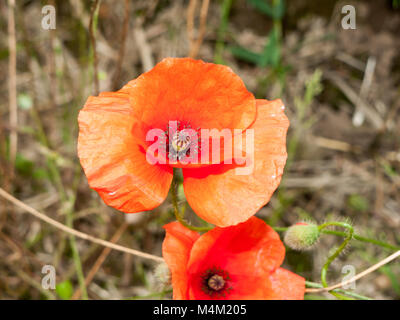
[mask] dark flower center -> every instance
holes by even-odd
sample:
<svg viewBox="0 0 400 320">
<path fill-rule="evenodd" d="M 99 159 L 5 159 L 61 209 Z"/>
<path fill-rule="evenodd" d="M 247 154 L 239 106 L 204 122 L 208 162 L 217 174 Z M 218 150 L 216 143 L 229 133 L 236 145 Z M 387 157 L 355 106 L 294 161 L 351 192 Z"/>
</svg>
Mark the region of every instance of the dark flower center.
<svg viewBox="0 0 400 320">
<path fill-rule="evenodd" d="M 170 145 L 175 153 L 182 153 L 188 150 L 191 144 L 191 138 L 189 134 L 184 131 L 176 131 L 173 135 L 171 140 L 170 141 Z"/>
<path fill-rule="evenodd" d="M 233 289 L 230 283 L 231 279 L 228 272 L 224 270 L 219 268 L 214 267 L 210 269 L 208 269 L 201 275 L 202 283 L 202 288 L 201 286 L 202 291 L 211 297 L 225 297 Z"/>
<path fill-rule="evenodd" d="M 225 285 L 225 281 L 223 277 L 217 274 L 215 274 L 209 278 L 207 284 L 210 289 L 217 291 L 222 290 Z"/>
<path fill-rule="evenodd" d="M 184 124 L 178 121 L 170 121 L 165 132 L 167 140 L 166 146 L 169 159 L 175 161 L 193 159 L 198 154 L 200 147 L 200 141 L 198 133 L 199 129 L 196 130 L 192 128 L 190 124 Z"/>
</svg>

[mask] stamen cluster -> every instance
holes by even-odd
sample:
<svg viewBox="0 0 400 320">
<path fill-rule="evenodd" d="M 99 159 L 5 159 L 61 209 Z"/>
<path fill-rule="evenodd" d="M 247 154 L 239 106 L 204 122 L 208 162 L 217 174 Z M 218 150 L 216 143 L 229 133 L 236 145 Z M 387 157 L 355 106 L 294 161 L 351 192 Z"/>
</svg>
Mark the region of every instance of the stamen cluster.
<svg viewBox="0 0 400 320">
<path fill-rule="evenodd" d="M 170 160 L 175 161 L 179 161 L 193 159 L 198 155 L 200 148 L 200 137 L 199 132 L 200 128 L 193 129 L 190 124 L 185 124 L 179 121 L 171 121 L 164 132 L 165 134 L 163 138 L 160 141 L 161 146 L 163 146 L 165 152 Z"/>
<path fill-rule="evenodd" d="M 220 268 L 214 267 L 209 269 L 208 269 L 201 275 L 202 283 L 202 291 L 211 297 L 216 298 L 225 297 L 233 288 L 229 283 L 231 279 L 228 272 Z"/>
</svg>

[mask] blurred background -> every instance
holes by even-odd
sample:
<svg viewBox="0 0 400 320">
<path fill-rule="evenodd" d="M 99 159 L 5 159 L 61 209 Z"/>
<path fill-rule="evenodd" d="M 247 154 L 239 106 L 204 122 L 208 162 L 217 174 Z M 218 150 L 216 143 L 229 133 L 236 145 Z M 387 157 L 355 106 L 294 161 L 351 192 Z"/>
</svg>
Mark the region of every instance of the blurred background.
<svg viewBox="0 0 400 320">
<path fill-rule="evenodd" d="M 91 235 L 160 256 L 164 232 L 161 226 L 174 218 L 169 200 L 152 212 L 126 215 L 106 206 L 88 185 L 76 155 L 77 115 L 89 95 L 95 95 L 99 91 L 112 91 L 151 68 L 164 57 L 193 57 L 230 66 L 257 98 L 283 98 L 291 124 L 288 137 L 288 160 L 282 183 L 270 201 L 257 215 L 273 226 L 288 226 L 300 220 L 313 220 L 319 223 L 332 220 L 351 221 L 358 234 L 400 246 L 400 1 L 272 0 L 134 0 L 52 1 L 2 0 L 0 8 L 0 186 L 18 199 L 54 219 Z M 79 281 L 86 277 L 87 296 L 92 299 L 112 299 L 171 298 L 171 292 L 160 289 L 153 263 L 116 251 L 108 251 L 96 244 L 71 237 L 50 225 L 44 223 L 0 197 L 0 299 L 69 299 L 82 297 Z M 320 282 L 320 270 L 332 248 L 340 244 L 341 237 L 326 234 L 313 251 L 300 253 L 288 250 L 284 266 L 312 281 Z M 350 247 L 331 267 L 327 278 L 332 285 L 343 278 L 343 266 L 350 265 L 358 273 L 388 255 L 392 250 L 353 240 Z M 355 292 L 377 299 L 400 299 L 400 263 L 395 262 L 356 282 Z M 41 286 L 43 265 L 55 266 L 57 290 L 46 290 Z M 350 23 L 342 9 L 347 4 L 355 7 L 355 29 L 342 28 Z M 45 17 L 52 11 L 41 11 L 47 4 L 56 8 L 56 25 Z M 308 299 L 332 298 L 328 295 L 307 295 Z"/>
</svg>

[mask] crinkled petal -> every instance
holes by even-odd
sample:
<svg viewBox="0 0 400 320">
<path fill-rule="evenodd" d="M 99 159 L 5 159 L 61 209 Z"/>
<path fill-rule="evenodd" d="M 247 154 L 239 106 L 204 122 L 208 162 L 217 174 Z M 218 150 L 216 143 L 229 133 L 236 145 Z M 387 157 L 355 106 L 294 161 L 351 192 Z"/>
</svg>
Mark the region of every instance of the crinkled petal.
<svg viewBox="0 0 400 320">
<path fill-rule="evenodd" d="M 287 157 L 286 146 L 286 135 L 289 122 L 283 111 L 284 107 L 280 99 L 269 102 L 265 100 L 257 100 L 257 108 L 258 112 L 256 120 L 249 129 L 254 129 L 254 156 L 247 154 L 248 163 L 244 165 L 230 164 L 222 164 L 201 168 L 183 169 L 184 183 L 184 191 L 188 202 L 194 211 L 206 221 L 222 227 L 233 225 L 244 221 L 253 215 L 263 206 L 267 203 L 280 182 Z M 243 141 L 246 141 L 246 132 L 243 132 Z"/>
<path fill-rule="evenodd" d="M 305 292 L 305 279 L 302 277 L 289 271 L 282 268 L 277 268 L 270 276 L 268 280 L 268 285 L 270 288 L 267 299 L 272 300 L 303 300 Z"/>
<path fill-rule="evenodd" d="M 184 227 L 178 222 L 173 222 L 163 226 L 167 233 L 162 246 L 163 257 L 171 272 L 173 291 L 173 298 L 179 300 L 184 300 L 188 299 L 187 292 L 187 286 L 188 282 L 187 275 L 187 265 L 189 260 L 190 252 L 195 241 L 199 238 L 199 234 Z"/>
<path fill-rule="evenodd" d="M 199 284 L 202 275 L 208 269 L 219 268 L 228 272 L 231 278 L 231 284 L 233 289 L 230 293 L 236 297 L 241 297 L 250 299 L 262 295 L 258 290 L 257 286 L 253 287 L 254 295 L 249 296 L 249 293 L 245 287 L 247 279 L 255 284 L 258 282 L 258 277 L 265 277 L 279 267 L 283 261 L 285 253 L 285 249 L 277 233 L 260 218 L 252 217 L 244 223 L 225 228 L 221 228 L 217 227 L 204 234 L 195 242 L 191 251 L 188 266 L 190 292 L 193 298 L 203 296 Z M 265 290 L 261 286 L 260 291 Z M 230 294 L 227 298 L 231 298 Z"/>
<path fill-rule="evenodd" d="M 265 281 L 265 276 L 255 276 L 252 274 L 231 274 L 231 280 L 228 285 L 232 286 L 232 290 L 228 293 L 223 295 L 217 295 L 211 296 L 201 290 L 202 281 L 200 277 L 194 277 L 194 275 L 191 276 L 191 284 L 189 288 L 188 294 L 189 300 L 266 300 L 270 293 L 268 287 L 264 285 Z"/>
<path fill-rule="evenodd" d="M 122 90 L 129 93 L 131 102 L 135 107 L 135 114 L 138 119 L 153 128 L 165 129 L 169 121 L 178 121 L 189 124 L 192 128 L 213 129 L 233 128 L 244 129 L 250 126 L 254 121 L 256 114 L 256 108 L 254 96 L 248 91 L 240 78 L 229 68 L 225 66 L 187 58 L 166 58 L 159 63 L 151 70 L 141 75 L 134 81 L 125 86 Z"/>
<path fill-rule="evenodd" d="M 127 213 L 139 212 L 153 209 L 165 200 L 172 180 L 172 169 L 166 166 L 152 165 L 147 162 L 145 153 L 132 132 L 132 128 L 136 120 L 127 94 L 122 92 L 105 92 L 96 97 L 89 97 L 84 107 L 79 114 L 78 120 L 79 124 L 78 155 L 88 180 L 90 187 L 97 191 L 106 204 Z"/>
</svg>

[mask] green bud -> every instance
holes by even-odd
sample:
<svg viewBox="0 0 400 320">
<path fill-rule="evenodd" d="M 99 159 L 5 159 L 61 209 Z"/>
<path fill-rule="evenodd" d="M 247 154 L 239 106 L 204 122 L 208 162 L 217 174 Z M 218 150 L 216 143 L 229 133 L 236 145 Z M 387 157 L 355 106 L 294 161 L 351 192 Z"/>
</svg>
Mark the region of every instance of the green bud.
<svg viewBox="0 0 400 320">
<path fill-rule="evenodd" d="M 307 223 L 301 222 L 303 223 L 298 223 L 288 228 L 285 235 L 284 240 L 285 244 L 289 247 L 293 249 L 298 251 L 309 250 L 317 243 L 320 233 L 317 225 L 311 223 Z"/>
</svg>

